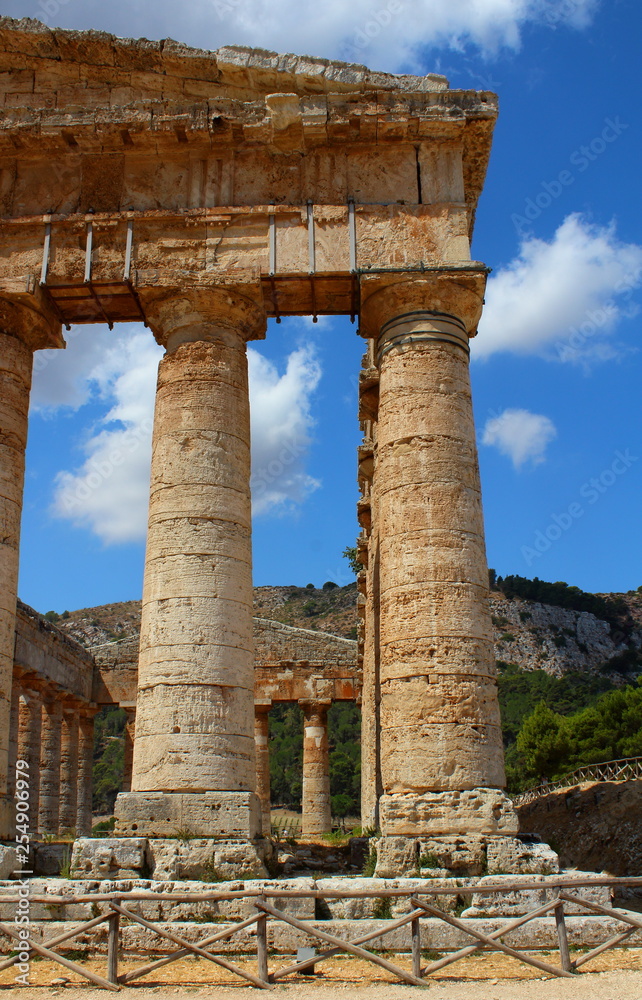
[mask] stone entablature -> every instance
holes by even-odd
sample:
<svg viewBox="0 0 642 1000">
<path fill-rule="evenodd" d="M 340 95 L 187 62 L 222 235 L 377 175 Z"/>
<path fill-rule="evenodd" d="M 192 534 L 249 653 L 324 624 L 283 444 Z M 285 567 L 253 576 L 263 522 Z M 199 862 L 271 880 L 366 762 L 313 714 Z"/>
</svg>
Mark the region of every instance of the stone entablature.
<svg viewBox="0 0 642 1000">
<path fill-rule="evenodd" d="M 93 702 L 93 676 L 95 664 L 92 654 L 24 603 L 18 602 L 16 618 L 14 671 L 24 675 L 31 675 L 41 682 L 53 685 L 62 693 L 68 694 L 89 705 Z"/>
</svg>

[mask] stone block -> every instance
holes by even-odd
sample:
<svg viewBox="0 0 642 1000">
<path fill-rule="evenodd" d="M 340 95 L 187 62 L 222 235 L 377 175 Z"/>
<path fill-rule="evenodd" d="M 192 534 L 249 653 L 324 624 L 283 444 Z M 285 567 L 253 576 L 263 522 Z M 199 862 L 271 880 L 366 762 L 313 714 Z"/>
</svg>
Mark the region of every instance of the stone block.
<svg viewBox="0 0 642 1000">
<path fill-rule="evenodd" d="M 251 840 L 260 834 L 261 828 L 260 802 L 256 794 L 248 792 L 208 791 L 200 793 L 141 792 L 120 793 L 116 801 L 117 833 L 136 837 L 142 835 L 152 838 L 167 838 L 183 834 L 199 838 L 218 837 Z"/>
<path fill-rule="evenodd" d="M 22 867 L 22 863 L 18 861 L 17 851 L 15 846 L 4 845 L 0 845 L 0 879 L 2 880 L 17 877 L 14 873 Z"/>
<path fill-rule="evenodd" d="M 391 794 L 382 796 L 380 802 L 380 814 L 381 826 L 386 838 L 411 837 L 438 838 L 456 836 L 496 836 L 517 834 L 518 830 L 518 821 L 510 799 L 500 788 L 474 788 L 461 791 L 426 792 L 420 795 L 406 794 Z"/>
<path fill-rule="evenodd" d="M 535 874 L 515 875 L 491 875 L 478 880 L 478 885 L 525 884 L 538 883 L 538 887 L 530 889 L 520 888 L 515 891 L 500 893 L 473 893 L 470 907 L 461 913 L 464 918 L 510 917 L 521 916 L 554 899 L 559 891 L 552 882 L 559 883 L 560 879 L 595 878 L 597 873 L 572 872 L 563 875 L 549 876 Z M 573 894 L 606 907 L 611 906 L 611 895 L 609 886 L 589 886 L 568 890 Z M 576 915 L 590 913 L 579 905 L 565 903 L 565 914 Z"/>
<path fill-rule="evenodd" d="M 510 873 L 519 874 L 540 874 L 547 875 L 559 873 L 559 856 L 547 844 L 539 842 L 532 843 L 526 842 L 519 838 L 504 838 L 490 838 L 487 845 L 487 867 L 489 875 Z"/>
<path fill-rule="evenodd" d="M 415 875 L 419 864 L 420 870 L 422 858 L 438 862 L 440 874 L 451 874 L 462 877 L 473 877 L 481 875 L 486 866 L 486 843 L 484 838 L 472 836 L 461 836 L 433 838 L 429 837 L 396 837 L 385 835 L 376 842 L 377 856 L 376 874 L 381 878 L 392 878 Z"/>
<path fill-rule="evenodd" d="M 34 872 L 38 875 L 59 875 L 64 862 L 72 855 L 72 845 L 69 843 L 43 843 L 34 845 Z"/>
<path fill-rule="evenodd" d="M 205 878 L 209 883 L 231 878 L 267 876 L 264 862 L 268 848 L 267 842 L 261 840 L 254 842 L 227 841 L 204 838 L 196 838 L 191 840 L 165 839 L 149 839 L 148 844 L 148 854 L 151 867 L 155 880 L 176 879 L 180 880 Z"/>
<path fill-rule="evenodd" d="M 143 837 L 127 837 L 123 838 L 78 838 L 74 844 L 71 866 L 72 872 L 78 877 L 97 877 L 103 879 L 110 878 L 139 877 L 149 871 L 147 852 L 147 840 Z"/>
</svg>

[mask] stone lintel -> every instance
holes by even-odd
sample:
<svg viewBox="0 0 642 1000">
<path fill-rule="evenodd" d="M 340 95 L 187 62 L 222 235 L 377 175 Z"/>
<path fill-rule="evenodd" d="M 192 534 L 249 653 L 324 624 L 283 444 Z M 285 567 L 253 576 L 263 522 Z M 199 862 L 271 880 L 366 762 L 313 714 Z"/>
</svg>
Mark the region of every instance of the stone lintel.
<svg viewBox="0 0 642 1000">
<path fill-rule="evenodd" d="M 261 835 L 261 806 L 257 795 L 253 792 L 207 791 L 196 793 L 155 792 L 141 791 L 121 793 L 117 796 L 115 808 L 117 834 L 121 836 L 159 838 L 175 837 L 178 833 L 201 838 L 222 837 L 244 841 L 252 840 Z"/>
<path fill-rule="evenodd" d="M 17 338 L 33 351 L 47 348 L 60 349 L 66 346 L 61 330 L 62 326 L 51 305 L 33 279 L 29 278 L 15 282 L 8 280 L 0 281 L 0 332 Z M 25 291 L 25 283 L 30 286 Z"/>
</svg>

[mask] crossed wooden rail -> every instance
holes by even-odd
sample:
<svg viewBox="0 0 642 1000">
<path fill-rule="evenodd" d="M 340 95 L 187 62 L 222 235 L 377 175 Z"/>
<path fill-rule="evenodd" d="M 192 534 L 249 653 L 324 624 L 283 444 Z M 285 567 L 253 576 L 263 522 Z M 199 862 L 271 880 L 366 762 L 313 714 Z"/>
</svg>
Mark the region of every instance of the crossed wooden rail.
<svg viewBox="0 0 642 1000">
<path fill-rule="evenodd" d="M 515 806 L 526 805 L 559 789 L 576 785 L 582 782 L 603 781 L 627 781 L 642 778 L 642 757 L 633 757 L 586 765 L 566 774 L 554 781 L 546 782 L 531 788 L 514 797 Z"/>
<path fill-rule="evenodd" d="M 421 888 L 341 891 L 268 889 L 243 891 L 208 891 L 196 893 L 137 891 L 125 893 L 95 893 L 73 896 L 32 895 L 30 901 L 56 906 L 101 902 L 108 904 L 108 911 L 48 940 L 46 946 L 32 939 L 22 943 L 17 930 L 0 922 L 0 932 L 19 943 L 19 952 L 29 951 L 55 962 L 99 986 L 112 991 L 188 955 L 194 955 L 212 962 L 260 989 L 272 989 L 278 980 L 316 965 L 342 952 L 353 954 L 386 970 L 405 983 L 425 987 L 425 977 L 480 950 L 499 951 L 552 976 L 570 977 L 582 966 L 606 950 L 620 944 L 637 931 L 642 931 L 642 918 L 589 901 L 568 890 L 599 886 L 642 886 L 642 878 L 602 878 L 592 879 L 551 879 L 545 882 L 468 885 L 461 893 L 493 895 L 545 888 L 557 891 L 553 899 L 488 934 L 477 929 L 472 921 L 460 919 L 422 900 L 422 896 L 453 895 L 453 887 L 429 887 Z M 412 906 L 410 912 L 351 941 L 346 941 L 278 909 L 267 901 L 271 898 L 326 899 L 395 898 L 408 897 Z M 204 938 L 196 945 L 126 907 L 127 902 L 146 901 L 201 902 L 251 898 L 257 913 Z M 625 925 L 624 929 L 587 953 L 571 960 L 565 920 L 564 903 L 577 905 L 593 913 L 613 918 Z M 270 971 L 268 967 L 268 945 L 267 924 L 269 917 L 288 924 L 330 947 L 310 959 Z M 142 926 L 178 947 L 167 955 L 119 975 L 120 927 L 123 918 Z M 550 914 L 554 915 L 559 947 L 560 965 L 554 965 L 504 944 L 503 937 L 530 921 Z M 421 959 L 420 918 L 429 916 L 438 919 L 472 937 L 471 944 L 423 967 Z M 109 924 L 105 977 L 77 964 L 55 950 L 80 934 L 84 934 L 103 923 Z M 239 967 L 209 950 L 212 946 L 252 926 L 256 926 L 257 975 Z M 363 947 L 367 943 L 384 938 L 389 932 L 409 924 L 411 932 L 411 970 L 406 969 Z M 0 972 L 22 961 L 19 953 L 0 961 Z M 20 897 L 2 897 L 5 904 L 18 903 Z"/>
</svg>

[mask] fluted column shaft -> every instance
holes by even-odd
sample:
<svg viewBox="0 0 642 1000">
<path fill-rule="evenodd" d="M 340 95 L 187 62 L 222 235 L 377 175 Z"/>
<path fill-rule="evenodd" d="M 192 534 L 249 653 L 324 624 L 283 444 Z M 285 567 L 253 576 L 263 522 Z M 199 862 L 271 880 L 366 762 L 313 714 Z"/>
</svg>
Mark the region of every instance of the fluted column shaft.
<svg viewBox="0 0 642 1000">
<path fill-rule="evenodd" d="M 78 722 L 78 768 L 76 818 L 76 836 L 90 836 L 92 828 L 92 782 L 94 739 L 94 712 L 81 710 Z"/>
<path fill-rule="evenodd" d="M 14 671 L 12 682 L 9 741 L 8 748 L 8 794 L 11 799 L 14 795 L 15 789 L 15 773 L 17 756 L 20 706 L 20 702 L 22 693 L 20 681 Z"/>
<path fill-rule="evenodd" d="M 57 834 L 59 829 L 60 804 L 62 703 L 54 693 L 46 693 L 42 711 L 41 760 L 40 769 L 39 819 L 38 823 L 39 831 L 44 834 Z"/>
<path fill-rule="evenodd" d="M 131 790 L 136 721 L 136 708 L 125 708 L 127 715 L 124 734 L 124 759 L 122 789 L 123 793 Z"/>
<path fill-rule="evenodd" d="M 515 814 L 502 790 L 505 783 L 502 741 L 488 595 L 488 579 L 478 464 L 470 385 L 468 331 L 474 329 L 481 307 L 483 276 L 472 274 L 454 278 L 449 275 L 385 282 L 366 302 L 366 323 L 376 335 L 376 359 L 380 374 L 376 481 L 379 558 L 379 605 L 380 751 L 383 792 L 379 810 L 383 835 L 466 834 L 492 835 L 516 830 Z"/>
<path fill-rule="evenodd" d="M 21 694 L 19 706 L 19 713 L 17 759 L 27 762 L 29 766 L 26 772 L 29 782 L 29 812 L 30 830 L 34 835 L 38 829 L 40 780 L 41 733 L 42 696 L 40 692 L 27 687 Z"/>
<path fill-rule="evenodd" d="M 317 836 L 331 831 L 332 827 L 329 768 L 329 752 L 327 722 L 329 703 L 302 702 L 304 717 L 303 762 L 302 817 L 302 835 L 307 836 Z"/>
<path fill-rule="evenodd" d="M 61 737 L 60 784 L 60 804 L 59 827 L 61 832 L 72 832 L 76 830 L 77 812 L 78 767 L 79 727 L 78 707 L 72 704 L 63 706 Z"/>
<path fill-rule="evenodd" d="M 261 805 L 262 829 L 264 836 L 269 836 L 271 832 L 271 803 L 270 780 L 269 731 L 269 713 L 271 705 L 255 704 L 255 738 L 256 758 L 257 792 Z"/>
<path fill-rule="evenodd" d="M 28 425 L 28 414 L 33 355 L 31 349 L 21 340 L 0 331 L 0 536 L 2 540 L 0 546 L 0 838 L 8 837 L 12 819 L 12 808 L 7 796 L 7 787 L 12 677 L 13 673 L 20 529 L 24 481 L 25 455 Z"/>
<path fill-rule="evenodd" d="M 256 786 L 252 609 L 249 397 L 246 340 L 264 330 L 264 308 L 229 290 L 168 295 L 147 303 L 147 314 L 155 333 L 168 350 L 159 367 L 153 437 L 148 528 L 142 608 L 135 739 L 131 791 L 120 796 L 115 807 L 120 829 L 161 835 L 183 825 L 203 836 L 225 833 L 245 838 L 255 836 L 261 821 Z"/>
</svg>

